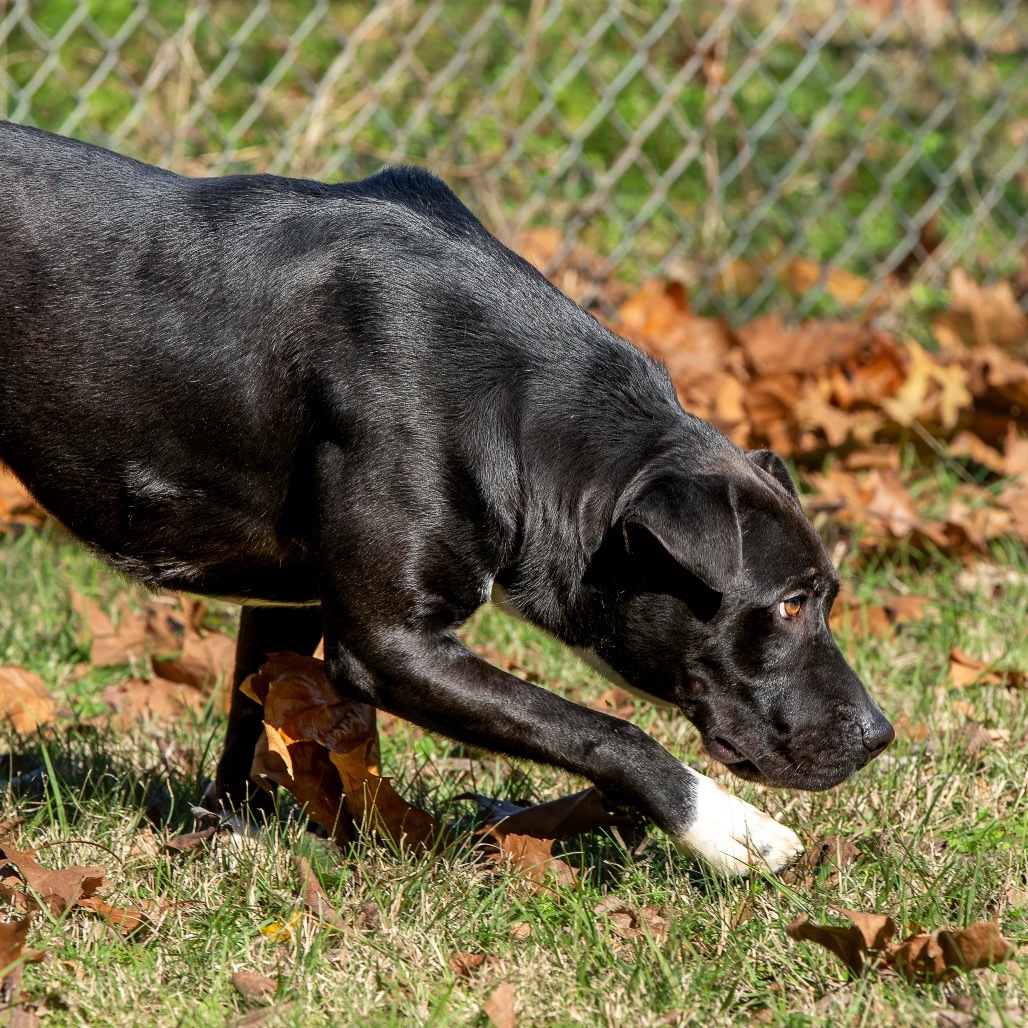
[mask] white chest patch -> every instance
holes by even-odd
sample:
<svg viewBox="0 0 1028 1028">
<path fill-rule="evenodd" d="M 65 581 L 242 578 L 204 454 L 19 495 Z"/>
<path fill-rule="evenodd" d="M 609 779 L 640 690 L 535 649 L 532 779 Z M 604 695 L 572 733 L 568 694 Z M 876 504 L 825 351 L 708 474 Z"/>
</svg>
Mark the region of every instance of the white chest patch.
<svg viewBox="0 0 1028 1028">
<path fill-rule="evenodd" d="M 804 850 L 796 833 L 755 807 L 729 794 L 716 783 L 690 768 L 684 767 L 695 781 L 695 821 L 685 832 L 672 840 L 680 850 L 703 861 L 716 871 L 733 876 L 745 876 L 754 871 L 777 872 L 795 861 Z"/>
</svg>

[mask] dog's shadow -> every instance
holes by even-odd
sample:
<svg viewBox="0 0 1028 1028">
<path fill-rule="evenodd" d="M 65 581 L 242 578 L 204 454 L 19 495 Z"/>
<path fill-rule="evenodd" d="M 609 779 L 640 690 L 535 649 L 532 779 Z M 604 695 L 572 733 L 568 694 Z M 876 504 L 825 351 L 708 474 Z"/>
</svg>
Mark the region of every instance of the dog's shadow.
<svg viewBox="0 0 1028 1028">
<path fill-rule="evenodd" d="M 172 748 L 153 745 L 141 764 L 139 745 L 93 723 L 75 723 L 27 738 L 10 732 L 0 759 L 0 812 L 28 827 L 47 827 L 63 835 L 89 836 L 99 810 L 137 813 L 138 824 L 175 834 L 195 829 L 198 808 L 211 781 L 202 773 L 207 753 L 175 753 Z M 660 879 L 670 871 L 671 856 L 641 821 L 629 827 L 602 828 L 557 840 L 552 854 L 575 869 L 581 885 L 603 890 L 618 886 L 638 873 L 641 864 Z M 435 812 L 458 836 L 457 852 L 475 860 L 472 842 L 476 818 L 454 801 L 431 775 L 418 774 L 398 784 L 414 803 Z M 278 789 L 272 817 L 282 825 L 301 817 L 300 808 L 289 794 Z M 502 797 L 523 806 L 533 805 L 531 776 L 523 775 L 508 783 L 517 792 Z M 699 868 L 677 867 L 675 875 L 685 874 L 691 887 L 705 893 L 710 883 Z M 325 831 L 312 821 L 307 824 L 313 834 L 325 836 Z M 0 841 L 14 829 L 0 827 Z M 357 855 L 342 847 L 339 858 Z"/>
</svg>

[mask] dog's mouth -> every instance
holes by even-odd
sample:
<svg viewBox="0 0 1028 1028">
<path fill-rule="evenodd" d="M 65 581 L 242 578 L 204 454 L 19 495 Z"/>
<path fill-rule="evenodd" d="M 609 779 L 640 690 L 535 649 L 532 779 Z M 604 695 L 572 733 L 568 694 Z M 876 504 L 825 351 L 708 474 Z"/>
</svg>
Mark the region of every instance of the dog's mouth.
<svg viewBox="0 0 1028 1028">
<path fill-rule="evenodd" d="M 730 767 L 735 774 L 748 778 L 760 775 L 760 771 L 756 764 L 748 758 L 728 740 L 721 736 L 714 736 L 706 740 L 706 747 L 711 757 Z"/>
</svg>

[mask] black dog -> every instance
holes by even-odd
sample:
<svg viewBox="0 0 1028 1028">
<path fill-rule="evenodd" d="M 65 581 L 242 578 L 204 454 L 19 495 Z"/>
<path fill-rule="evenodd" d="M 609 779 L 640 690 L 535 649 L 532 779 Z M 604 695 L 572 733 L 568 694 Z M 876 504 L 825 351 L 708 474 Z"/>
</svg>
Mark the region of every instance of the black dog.
<svg viewBox="0 0 1028 1028">
<path fill-rule="evenodd" d="M 771 452 L 744 453 L 718 431 L 682 410 L 664 368 L 606 329 L 490 235 L 442 183 L 420 170 L 390 170 L 356 183 L 330 185 L 266 176 L 190 180 L 69 139 L 0 123 L 0 456 L 56 517 L 115 566 L 153 586 L 242 602 L 237 683 L 275 649 L 310 653 L 324 630 L 328 671 L 337 690 L 453 738 L 568 769 L 593 781 L 613 803 L 636 807 L 684 848 L 727 870 L 784 865 L 800 851 L 796 835 L 681 764 L 649 736 L 623 721 L 571 703 L 494 668 L 463 647 L 454 631 L 499 585 L 513 610 L 586 654 L 604 672 L 682 710 L 699 728 L 711 753 L 746 779 L 819 790 L 841 782 L 883 749 L 894 733 L 832 640 L 827 621 L 838 579 L 781 460 Z M 236 692 L 217 784 L 227 801 L 242 801 L 261 711 Z"/>
</svg>

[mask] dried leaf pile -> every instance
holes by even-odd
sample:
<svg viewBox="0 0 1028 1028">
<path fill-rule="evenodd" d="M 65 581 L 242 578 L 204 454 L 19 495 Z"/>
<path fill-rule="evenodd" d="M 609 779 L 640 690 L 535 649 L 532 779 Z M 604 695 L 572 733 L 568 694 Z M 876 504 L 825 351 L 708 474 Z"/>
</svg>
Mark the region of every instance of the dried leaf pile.
<svg viewBox="0 0 1028 1028">
<path fill-rule="evenodd" d="M 949 281 L 950 307 L 932 318 L 925 345 L 874 326 L 908 299 L 899 286 L 848 320 L 810 320 L 793 327 L 772 313 L 735 327 L 723 319 L 699 315 L 691 308 L 686 287 L 676 280 L 650 280 L 634 291 L 600 275 L 602 260 L 577 246 L 550 275 L 559 287 L 584 298 L 585 287 L 600 288 L 597 312 L 617 331 L 666 363 L 684 407 L 711 422 L 744 448 L 772 448 L 808 471 L 812 512 L 829 512 L 836 523 L 855 532 L 867 550 L 898 545 L 931 546 L 952 554 L 986 553 L 992 540 L 1007 536 L 1028 541 L 1028 487 L 1021 478 L 1028 468 L 1028 321 L 1009 282 L 983 287 L 957 268 Z M 896 441 L 909 438 L 933 461 L 941 456 L 986 471 L 995 485 L 984 489 L 971 478 L 951 496 L 913 493 L 901 472 Z M 800 295 L 820 284 L 843 306 L 859 309 L 872 284 L 852 274 L 825 270 L 799 257 L 785 266 L 784 285 Z M 564 249 L 559 233 L 549 229 L 526 233 L 519 242 L 526 257 L 545 270 Z M 759 280 L 763 273 L 738 262 L 737 278 Z M 837 459 L 829 472 L 818 471 L 829 453 Z"/>
</svg>

